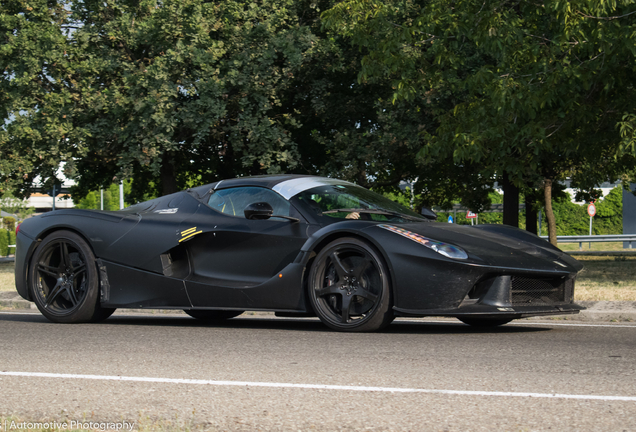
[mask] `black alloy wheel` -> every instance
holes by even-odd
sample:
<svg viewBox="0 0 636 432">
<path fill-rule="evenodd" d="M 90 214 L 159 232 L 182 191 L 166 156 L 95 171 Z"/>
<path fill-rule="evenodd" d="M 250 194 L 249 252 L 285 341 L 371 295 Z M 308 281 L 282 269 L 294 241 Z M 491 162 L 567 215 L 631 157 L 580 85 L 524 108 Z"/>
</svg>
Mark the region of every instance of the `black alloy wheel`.
<svg viewBox="0 0 636 432">
<path fill-rule="evenodd" d="M 235 317 L 240 315 L 245 311 L 223 310 L 205 310 L 187 309 L 183 311 L 192 317 L 202 321 L 213 322 L 221 322 Z"/>
<path fill-rule="evenodd" d="M 391 308 L 391 294 L 387 268 L 382 257 L 370 244 L 355 238 L 340 238 L 330 243 L 318 253 L 312 265 L 308 283 L 309 297 L 314 310 L 323 323 L 335 330 L 363 332 L 379 330 L 390 324 L 394 318 Z"/>
<path fill-rule="evenodd" d="M 476 327 L 495 327 L 503 325 L 509 323 L 514 319 L 502 318 L 480 318 L 462 317 L 458 317 L 459 320 L 468 325 Z"/>
<path fill-rule="evenodd" d="M 43 315 L 51 321 L 64 323 L 93 322 L 104 320 L 116 310 L 99 306 L 99 292 L 98 273 L 94 255 L 88 244 L 78 235 L 69 231 L 57 231 L 45 237 L 36 249 L 30 262 L 29 271 L 29 287 L 32 298 Z"/>
</svg>

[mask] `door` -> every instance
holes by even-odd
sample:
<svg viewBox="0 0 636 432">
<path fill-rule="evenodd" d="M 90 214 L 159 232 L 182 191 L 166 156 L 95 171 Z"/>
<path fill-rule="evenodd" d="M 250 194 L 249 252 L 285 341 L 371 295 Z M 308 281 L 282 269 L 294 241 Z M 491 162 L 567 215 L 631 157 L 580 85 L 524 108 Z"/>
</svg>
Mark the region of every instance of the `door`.
<svg viewBox="0 0 636 432">
<path fill-rule="evenodd" d="M 295 308 L 300 294 L 300 277 L 291 271 L 292 265 L 307 237 L 307 223 L 288 201 L 269 189 L 257 187 L 239 187 L 215 191 L 210 198 L 207 207 L 201 206 L 195 218 L 188 221 L 189 226 L 183 225 L 182 231 L 188 235 L 188 230 L 196 229 L 192 233 L 202 231 L 185 242 L 192 267 L 192 273 L 186 284 L 192 305 L 196 307 L 265 308 L 284 309 Z M 272 207 L 274 216 L 266 220 L 247 220 L 242 211 L 249 205 L 257 202 L 268 202 Z M 299 218 L 300 222 L 274 217 L 278 215 Z M 286 280 L 282 280 L 286 271 Z"/>
</svg>

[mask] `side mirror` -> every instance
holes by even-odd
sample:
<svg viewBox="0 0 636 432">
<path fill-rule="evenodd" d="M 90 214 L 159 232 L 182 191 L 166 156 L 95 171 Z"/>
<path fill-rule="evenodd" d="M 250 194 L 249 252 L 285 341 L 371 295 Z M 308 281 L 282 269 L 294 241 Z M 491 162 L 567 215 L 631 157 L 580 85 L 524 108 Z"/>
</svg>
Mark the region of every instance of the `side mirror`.
<svg viewBox="0 0 636 432">
<path fill-rule="evenodd" d="M 273 208 L 269 203 L 265 202 L 259 202 L 250 204 L 245 208 L 244 213 L 246 219 L 251 220 L 262 220 L 269 219 L 273 214 Z"/>
<path fill-rule="evenodd" d="M 426 218 L 430 220 L 435 220 L 437 219 L 437 215 L 431 210 L 425 207 L 422 207 L 421 214 Z"/>
</svg>

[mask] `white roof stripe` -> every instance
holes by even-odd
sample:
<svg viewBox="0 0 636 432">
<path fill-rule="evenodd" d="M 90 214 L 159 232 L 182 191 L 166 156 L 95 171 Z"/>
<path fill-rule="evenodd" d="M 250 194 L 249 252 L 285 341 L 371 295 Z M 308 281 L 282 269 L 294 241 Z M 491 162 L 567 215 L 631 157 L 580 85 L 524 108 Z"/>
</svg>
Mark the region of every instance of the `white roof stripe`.
<svg viewBox="0 0 636 432">
<path fill-rule="evenodd" d="M 288 200 L 299 193 L 315 187 L 327 185 L 347 185 L 356 186 L 355 184 L 341 180 L 321 177 L 303 177 L 284 181 L 275 185 L 272 190 L 278 193 L 286 199 Z"/>
</svg>

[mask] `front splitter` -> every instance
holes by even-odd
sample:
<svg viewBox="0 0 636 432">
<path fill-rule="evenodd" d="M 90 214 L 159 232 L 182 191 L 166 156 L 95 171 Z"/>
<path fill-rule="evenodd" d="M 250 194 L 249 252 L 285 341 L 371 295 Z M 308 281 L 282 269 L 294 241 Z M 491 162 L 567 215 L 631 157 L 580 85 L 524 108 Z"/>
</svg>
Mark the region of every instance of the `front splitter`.
<svg viewBox="0 0 636 432">
<path fill-rule="evenodd" d="M 540 316 L 575 314 L 586 308 L 576 304 L 545 305 L 537 306 L 498 306 L 479 304 L 472 304 L 450 309 L 439 309 L 417 310 L 400 308 L 394 307 L 393 309 L 398 316 L 413 317 L 441 316 L 450 317 L 460 317 L 464 316 L 481 317 L 486 317 L 509 318 L 513 319 Z"/>
</svg>

